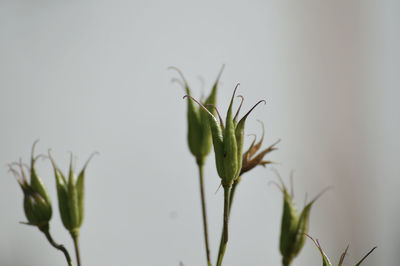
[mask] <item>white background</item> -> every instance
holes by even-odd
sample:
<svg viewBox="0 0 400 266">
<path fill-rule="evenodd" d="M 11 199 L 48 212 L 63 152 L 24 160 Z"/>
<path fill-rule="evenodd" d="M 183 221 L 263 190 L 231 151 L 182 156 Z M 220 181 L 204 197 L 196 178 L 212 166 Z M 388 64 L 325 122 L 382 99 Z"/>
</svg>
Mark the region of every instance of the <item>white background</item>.
<svg viewBox="0 0 400 266">
<path fill-rule="evenodd" d="M 38 230 L 18 223 L 25 220 L 22 208 L 22 192 L 4 165 L 22 156 L 27 162 L 33 140 L 41 138 L 36 150 L 45 154 L 50 147 L 58 164 L 66 170 L 68 165 L 68 150 L 77 155 L 78 169 L 94 150 L 102 154 L 92 160 L 87 171 L 85 220 L 81 232 L 83 266 L 122 265 L 171 266 L 183 261 L 186 266 L 205 265 L 197 170 L 186 144 L 186 105 L 181 88 L 169 82 L 177 74 L 166 70 L 171 64 L 180 67 L 186 75 L 196 96 L 201 95 L 198 74 L 205 78 L 208 93 L 222 63 L 226 64 L 218 94 L 218 107 L 224 115 L 235 83 L 240 81 L 239 93 L 245 96 L 244 111 L 260 99 L 267 99 L 267 105 L 258 107 L 248 120 L 246 134 L 260 134 L 259 118 L 266 124 L 265 147 L 281 137 L 280 149 L 267 158 L 281 163 L 276 166 L 287 182 L 290 170 L 295 169 L 295 193 L 298 206 L 302 208 L 305 193 L 312 197 L 329 184 L 335 187 L 316 203 L 311 213 L 310 234 L 318 239 L 335 264 L 346 245 L 351 244 L 346 265 L 352 265 L 374 246 L 379 246 L 364 265 L 398 265 L 400 242 L 399 179 L 400 137 L 399 92 L 400 5 L 398 1 L 245 1 L 239 3 L 228 1 L 89 1 L 83 0 L 23 1 L 14 0 L 0 2 L 0 163 L 2 167 L 0 174 L 0 266 L 65 265 L 64 257 L 50 246 Z M 278 245 L 282 200 L 280 192 L 267 182 L 277 179 L 270 170 L 259 167 L 245 176 L 238 190 L 231 218 L 230 237 L 224 266 L 281 265 Z M 205 172 L 212 257 L 216 257 L 222 219 L 222 190 L 215 194 L 219 182 L 212 154 L 208 159 Z M 52 196 L 54 213 L 50 228 L 57 242 L 65 243 L 72 253 L 72 242 L 61 224 L 56 203 L 55 182 L 49 161 L 38 161 L 37 169 Z M 321 265 L 320 253 L 308 240 L 302 252 L 292 265 Z"/>
</svg>

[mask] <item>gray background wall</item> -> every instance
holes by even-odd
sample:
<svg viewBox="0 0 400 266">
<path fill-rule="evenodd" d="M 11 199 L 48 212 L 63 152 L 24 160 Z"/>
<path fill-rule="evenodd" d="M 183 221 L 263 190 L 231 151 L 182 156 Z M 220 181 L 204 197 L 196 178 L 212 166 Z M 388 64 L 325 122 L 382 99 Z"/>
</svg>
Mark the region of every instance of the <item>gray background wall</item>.
<svg viewBox="0 0 400 266">
<path fill-rule="evenodd" d="M 25 220 L 22 209 L 22 192 L 4 165 L 20 156 L 27 161 L 33 140 L 41 138 L 36 150 L 45 153 L 50 147 L 61 167 L 67 168 L 69 151 L 74 151 L 80 166 L 93 150 L 102 153 L 92 161 L 87 172 L 86 218 L 80 234 L 84 265 L 177 265 L 181 261 L 190 266 L 204 265 L 204 257 L 197 172 L 186 145 L 186 102 L 182 99 L 183 91 L 169 80 L 177 75 L 165 69 L 170 65 L 178 66 L 184 71 L 197 97 L 200 93 L 199 75 L 204 77 L 208 91 L 222 63 L 226 64 L 218 97 L 219 107 L 224 114 L 235 83 L 241 81 L 240 93 L 245 96 L 245 110 L 262 97 L 268 104 L 258 108 L 249 119 L 246 133 L 261 133 L 256 119 L 262 119 L 266 126 L 265 146 L 280 138 L 279 150 L 268 157 L 280 163 L 277 167 L 287 181 L 290 170 L 295 169 L 295 189 L 298 205 L 302 206 L 305 192 L 312 196 L 329 184 L 335 188 L 318 201 L 312 212 L 310 234 L 318 238 L 336 264 L 342 250 L 350 243 L 347 265 L 351 265 L 374 245 L 380 246 L 364 265 L 398 265 L 400 215 L 398 205 L 400 135 L 399 96 L 400 39 L 398 30 L 400 6 L 398 1 L 259 1 L 234 2 L 198 1 L 14 1 L 0 2 L 0 164 L 4 167 L 0 174 L 0 265 L 64 265 L 64 257 L 52 248 L 36 229 L 17 223 Z M 260 168 L 249 173 L 239 188 L 231 220 L 231 236 L 224 265 L 279 265 L 278 239 L 282 204 L 280 191 L 266 184 L 275 178 L 271 171 Z M 222 218 L 222 192 L 215 193 L 219 183 L 212 155 L 205 169 L 212 253 L 216 257 Z M 294 265 L 320 265 L 320 256 L 309 240 Z M 72 245 L 55 208 L 51 226 L 55 238 L 72 250 Z M 38 170 L 52 197 L 56 201 L 54 178 L 48 161 L 39 161 Z"/>
</svg>

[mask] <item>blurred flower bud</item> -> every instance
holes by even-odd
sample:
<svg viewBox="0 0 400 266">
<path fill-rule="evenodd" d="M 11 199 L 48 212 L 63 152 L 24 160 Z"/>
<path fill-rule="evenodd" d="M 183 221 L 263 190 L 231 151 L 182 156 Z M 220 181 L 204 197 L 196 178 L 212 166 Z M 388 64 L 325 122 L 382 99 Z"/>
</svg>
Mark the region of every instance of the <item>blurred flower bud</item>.
<svg viewBox="0 0 400 266">
<path fill-rule="evenodd" d="M 9 171 L 13 173 L 17 180 L 24 194 L 24 209 L 25 215 L 28 221 L 27 224 L 35 226 L 42 230 L 48 229 L 48 224 L 52 216 L 52 211 L 51 202 L 42 182 L 38 176 L 34 167 L 35 162 L 39 158 L 44 156 L 42 155 L 34 156 L 34 150 L 35 146 L 38 141 L 35 141 L 32 147 L 31 158 L 31 164 L 30 166 L 23 164 L 21 159 L 17 162 L 9 164 Z M 29 170 L 30 176 L 30 183 L 28 182 L 24 167 Z M 15 167 L 16 165 L 17 169 Z"/>
<path fill-rule="evenodd" d="M 291 188 L 291 192 L 289 193 L 282 179 L 277 171 L 276 173 L 279 178 L 281 185 L 274 183 L 279 187 L 283 194 L 283 210 L 281 226 L 280 245 L 280 250 L 282 257 L 282 265 L 286 266 L 290 265 L 293 260 L 300 252 L 305 242 L 306 235 L 308 232 L 310 212 L 313 204 L 328 188 L 319 193 L 312 201 L 305 205 L 305 206 L 299 215 L 298 211 L 294 202 L 293 187 Z"/>
</svg>

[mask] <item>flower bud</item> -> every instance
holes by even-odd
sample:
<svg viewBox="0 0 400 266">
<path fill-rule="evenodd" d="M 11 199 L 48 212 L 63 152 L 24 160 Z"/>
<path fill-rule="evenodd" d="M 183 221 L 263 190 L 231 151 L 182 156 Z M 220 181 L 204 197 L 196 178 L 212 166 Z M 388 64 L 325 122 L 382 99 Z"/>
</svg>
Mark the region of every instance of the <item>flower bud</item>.
<svg viewBox="0 0 400 266">
<path fill-rule="evenodd" d="M 24 209 L 25 215 L 28 221 L 27 224 L 40 227 L 38 229 L 44 229 L 48 227 L 48 224 L 52 216 L 52 211 L 51 202 L 49 197 L 40 178 L 38 176 L 35 169 L 34 165 L 37 159 L 43 156 L 43 155 L 34 156 L 34 150 L 35 146 L 38 141 L 35 141 L 32 147 L 31 158 L 31 164 L 30 166 L 23 164 L 21 159 L 17 162 L 9 164 L 9 171 L 13 173 L 17 180 L 24 194 Z M 30 182 L 29 184 L 23 167 L 28 169 L 30 173 Z M 15 170 L 14 166 L 19 167 Z"/>
<path fill-rule="evenodd" d="M 34 225 L 40 227 L 47 225 L 51 218 L 52 212 L 51 205 L 38 193 L 34 191 L 29 186 L 23 188 L 24 194 L 24 208 L 25 214 L 28 220 L 30 225 Z"/>
<path fill-rule="evenodd" d="M 84 216 L 84 187 L 85 171 L 88 164 L 91 159 L 96 153 L 93 153 L 88 159 L 80 172 L 77 177 L 73 170 L 72 161 L 72 153 L 70 163 L 68 181 L 59 168 L 57 167 L 53 158 L 52 158 L 49 149 L 49 157 L 52 163 L 54 169 L 56 181 L 56 185 L 58 197 L 59 208 L 61 217 L 64 227 L 72 233 L 76 235 L 82 224 Z"/>
<path fill-rule="evenodd" d="M 281 186 L 275 183 L 280 189 L 283 194 L 283 210 L 281 226 L 280 245 L 280 250 L 282 257 L 282 264 L 285 266 L 290 265 L 293 260 L 300 252 L 305 242 L 306 235 L 308 231 L 309 223 L 309 219 L 311 208 L 313 204 L 326 190 L 325 189 L 315 197 L 312 201 L 305 205 L 305 206 L 299 215 L 294 201 L 293 188 L 291 188 L 291 192 L 289 193 L 284 183 L 278 173 L 276 172 L 280 180 Z"/>
<path fill-rule="evenodd" d="M 327 255 L 323 252 L 322 248 L 317 238 L 315 241 L 315 239 L 308 235 L 305 235 L 309 238 L 310 238 L 318 249 L 322 257 L 322 265 L 325 266 L 332 266 L 332 264 L 329 259 Z M 339 261 L 338 266 L 342 266 L 343 264 L 344 259 L 347 253 L 349 247 L 348 245 L 343 253 L 342 253 Z M 377 247 L 374 247 L 354 266 L 359 266 Z"/>
<path fill-rule="evenodd" d="M 212 144 L 210 128 L 208 118 L 206 113 L 200 111 L 200 107 L 196 106 L 194 102 L 188 101 L 187 113 L 188 125 L 188 144 L 190 151 L 196 158 L 198 163 L 202 164 L 205 158 L 209 153 L 211 149 Z M 224 65 L 223 65 L 211 90 L 210 94 L 202 104 L 206 107 L 208 111 L 215 115 L 215 111 L 212 106 L 216 104 L 216 96 L 220 77 L 224 69 Z M 183 81 L 182 87 L 183 86 L 188 96 L 191 96 L 191 91 L 187 82 L 182 73 L 178 68 L 174 67 L 170 67 L 169 69 L 177 70 Z"/>
<path fill-rule="evenodd" d="M 262 100 L 253 106 L 247 114 L 243 116 L 241 120 L 237 123 L 237 118 L 243 101 L 243 96 L 237 96 L 242 98 L 242 101 L 234 117 L 232 116 L 232 109 L 234 97 L 239 84 L 238 83 L 234 90 L 234 92 L 226 115 L 225 126 L 215 106 L 214 107 L 219 118 L 219 123 L 214 115 L 204 106 L 189 95 L 185 96 L 199 104 L 202 109 L 208 116 L 214 148 L 217 171 L 221 179 L 221 183 L 224 188 L 232 186 L 233 181 L 239 177 L 239 174 L 242 167 L 242 161 L 243 139 L 245 122 L 248 116 L 255 107 L 260 103 L 266 101 Z"/>
</svg>

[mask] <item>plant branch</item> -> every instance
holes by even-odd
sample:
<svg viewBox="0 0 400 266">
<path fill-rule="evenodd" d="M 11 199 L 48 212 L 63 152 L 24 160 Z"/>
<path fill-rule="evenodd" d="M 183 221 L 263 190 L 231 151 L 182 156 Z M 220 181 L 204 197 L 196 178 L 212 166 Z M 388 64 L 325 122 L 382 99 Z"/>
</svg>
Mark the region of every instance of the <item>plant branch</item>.
<svg viewBox="0 0 400 266">
<path fill-rule="evenodd" d="M 70 233 L 74 243 L 75 251 L 76 256 L 77 266 L 81 266 L 80 250 L 79 247 L 79 231 L 77 230 L 71 230 Z"/>
<path fill-rule="evenodd" d="M 204 184 L 204 175 L 203 171 L 204 167 L 204 160 L 197 159 L 197 163 L 199 170 L 200 193 L 201 199 L 202 214 L 203 222 L 204 238 L 205 242 L 206 254 L 207 262 L 208 266 L 212 266 L 211 262 L 209 245 L 208 230 L 207 218 L 206 205 L 205 197 Z"/>
<path fill-rule="evenodd" d="M 229 204 L 229 217 L 230 215 L 232 206 L 235 193 L 237 185 L 239 184 L 241 177 L 239 176 L 234 182 L 232 186 L 231 193 L 230 191 Z"/>
<path fill-rule="evenodd" d="M 232 186 L 229 197 L 229 204 L 228 211 L 229 209 L 228 218 L 230 217 L 231 210 L 233 202 L 234 196 L 236 189 L 237 186 L 240 181 L 240 176 L 235 180 Z M 219 249 L 221 250 L 223 248 L 224 244 L 224 232 L 222 232 L 221 235 L 220 241 L 220 245 Z"/>
<path fill-rule="evenodd" d="M 67 262 L 69 266 L 73 266 L 73 264 L 70 256 L 68 251 L 67 250 L 63 245 L 59 244 L 56 243 L 53 239 L 49 231 L 49 227 L 48 226 L 44 228 L 39 228 L 45 235 L 50 244 L 55 248 L 63 252 L 67 261 Z"/>
<path fill-rule="evenodd" d="M 228 233 L 229 213 L 229 207 L 230 197 L 231 187 L 224 187 L 224 207 L 223 224 L 223 228 L 221 240 L 218 255 L 217 262 L 217 266 L 221 266 L 222 265 L 222 261 L 224 256 L 228 240 Z"/>
</svg>

